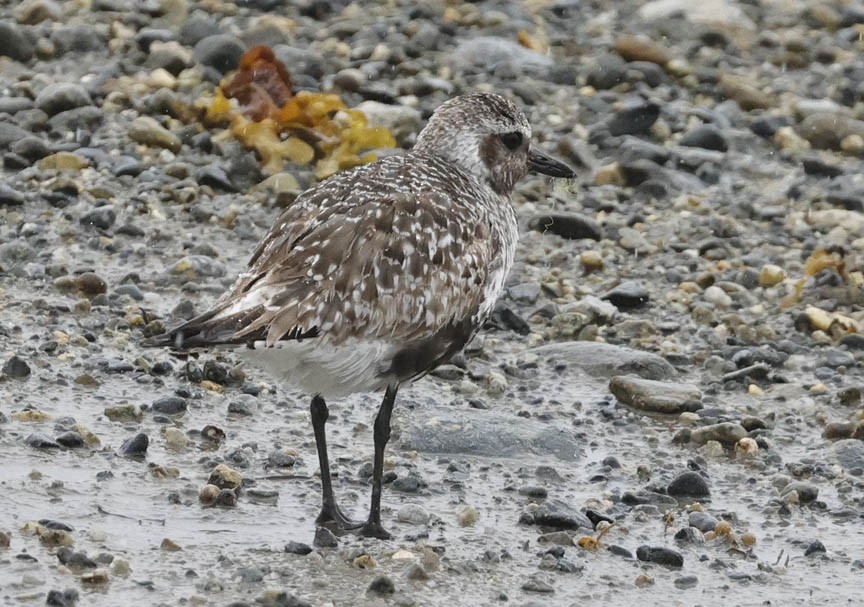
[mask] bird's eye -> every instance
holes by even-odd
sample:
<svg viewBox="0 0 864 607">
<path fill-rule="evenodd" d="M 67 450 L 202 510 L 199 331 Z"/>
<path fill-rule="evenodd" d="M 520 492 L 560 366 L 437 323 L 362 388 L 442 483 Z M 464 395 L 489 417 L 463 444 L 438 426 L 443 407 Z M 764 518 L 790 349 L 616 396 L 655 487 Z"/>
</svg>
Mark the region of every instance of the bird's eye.
<svg viewBox="0 0 864 607">
<path fill-rule="evenodd" d="M 523 139 L 522 133 L 518 132 L 511 132 L 502 135 L 501 138 L 502 143 L 510 150 L 515 150 L 521 146 Z"/>
</svg>

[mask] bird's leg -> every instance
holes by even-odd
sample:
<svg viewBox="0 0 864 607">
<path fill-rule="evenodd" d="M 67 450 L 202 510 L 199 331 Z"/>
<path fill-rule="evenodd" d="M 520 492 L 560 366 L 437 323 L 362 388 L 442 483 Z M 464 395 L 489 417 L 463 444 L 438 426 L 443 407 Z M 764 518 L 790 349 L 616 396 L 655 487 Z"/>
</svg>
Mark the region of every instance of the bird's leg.
<svg viewBox="0 0 864 607">
<path fill-rule="evenodd" d="M 319 462 L 322 487 L 322 509 L 316 520 L 317 525 L 333 526 L 341 530 L 353 529 L 360 527 L 362 523 L 353 521 L 344 515 L 337 504 L 334 497 L 327 450 L 325 425 L 330 413 L 323 398 L 317 395 L 312 400 L 310 407 L 312 422 Z"/>
<path fill-rule="evenodd" d="M 368 520 L 359 531 L 361 535 L 383 539 L 389 539 L 392 535 L 382 528 L 380 517 L 380 508 L 385 447 L 390 437 L 390 421 L 393 407 L 398 387 L 388 386 L 386 393 L 375 420 L 374 427 L 374 445 L 373 482 L 371 505 Z"/>
</svg>

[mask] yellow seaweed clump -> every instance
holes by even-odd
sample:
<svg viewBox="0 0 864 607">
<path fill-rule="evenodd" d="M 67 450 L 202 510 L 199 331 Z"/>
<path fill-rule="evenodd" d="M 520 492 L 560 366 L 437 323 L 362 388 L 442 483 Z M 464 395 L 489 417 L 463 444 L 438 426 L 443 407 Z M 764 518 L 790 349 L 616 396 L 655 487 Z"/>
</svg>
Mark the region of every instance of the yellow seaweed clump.
<svg viewBox="0 0 864 607">
<path fill-rule="evenodd" d="M 205 122 L 212 125 L 227 125 L 229 132 L 247 147 L 256 150 L 266 171 L 272 174 L 280 172 L 285 161 L 301 164 L 315 163 L 316 178 L 323 179 L 341 170 L 376 160 L 368 150 L 395 146 L 396 142 L 389 130 L 383 127 L 369 127 L 364 114 L 359 110 L 348 108 L 337 94 L 301 91 L 294 94 L 291 89 L 291 79 L 285 67 L 267 46 L 256 46 L 245 53 L 236 72 L 226 77 L 217 88 L 212 99 L 205 100 L 203 107 Z"/>
</svg>

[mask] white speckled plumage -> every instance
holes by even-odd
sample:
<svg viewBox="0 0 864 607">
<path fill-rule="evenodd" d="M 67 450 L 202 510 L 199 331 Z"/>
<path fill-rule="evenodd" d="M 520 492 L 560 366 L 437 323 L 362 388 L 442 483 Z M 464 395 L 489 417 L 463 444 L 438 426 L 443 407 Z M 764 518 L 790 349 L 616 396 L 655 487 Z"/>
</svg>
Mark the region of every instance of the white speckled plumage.
<svg viewBox="0 0 864 607">
<path fill-rule="evenodd" d="M 499 95 L 477 93 L 453 99 L 436 110 L 411 153 L 390 157 L 337 175 L 302 194 L 277 220 L 254 254 L 247 269 L 210 311 L 172 332 L 174 346 L 193 347 L 230 343 L 254 346 L 244 357 L 308 392 L 333 395 L 377 390 L 418 377 L 462 348 L 491 313 L 513 261 L 518 234 L 515 215 L 509 197 L 514 185 L 528 170 L 531 129 L 522 111 Z M 512 150 L 501 142 L 502 134 L 518 135 Z M 412 364 L 402 364 L 396 359 L 408 349 Z"/>
<path fill-rule="evenodd" d="M 374 425 L 373 491 L 369 516 L 360 533 L 379 538 L 389 538 L 380 521 L 384 449 L 390 435 L 390 417 L 399 385 L 419 377 L 451 357 L 469 341 L 490 314 L 514 259 L 518 233 L 510 196 L 515 183 L 530 169 L 558 177 L 573 174 L 563 165 L 528 148 L 532 131 L 522 111 L 499 95 L 478 93 L 455 98 L 439 106 L 409 154 L 390 157 L 337 175 L 301 194 L 279 218 L 254 253 L 247 269 L 208 312 L 151 341 L 151 345 L 171 345 L 178 349 L 225 345 L 247 346 L 243 356 L 312 395 L 310 409 L 321 471 L 322 509 L 316 521 L 345 530 L 359 528 L 337 506 L 331 482 L 325 432 L 328 410 L 323 397 L 361 391 L 386 391 Z"/>
</svg>

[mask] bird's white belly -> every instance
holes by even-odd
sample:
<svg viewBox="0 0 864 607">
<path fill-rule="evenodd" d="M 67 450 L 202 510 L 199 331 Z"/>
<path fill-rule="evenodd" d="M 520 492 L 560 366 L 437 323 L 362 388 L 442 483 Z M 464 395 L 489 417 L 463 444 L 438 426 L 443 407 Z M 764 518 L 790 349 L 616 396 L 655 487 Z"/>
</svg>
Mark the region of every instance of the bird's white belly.
<svg viewBox="0 0 864 607">
<path fill-rule="evenodd" d="M 263 342 L 257 342 L 254 349 L 245 349 L 239 352 L 241 358 L 248 363 L 264 370 L 277 379 L 299 388 L 310 395 L 319 394 L 324 397 L 336 397 L 358 392 L 374 392 L 384 390 L 390 380 L 386 373 L 390 367 L 394 350 L 392 343 L 376 340 L 354 340 L 338 346 L 333 346 L 318 339 L 308 339 L 301 342 L 293 341 L 280 342 L 274 347 L 266 347 Z"/>
</svg>

